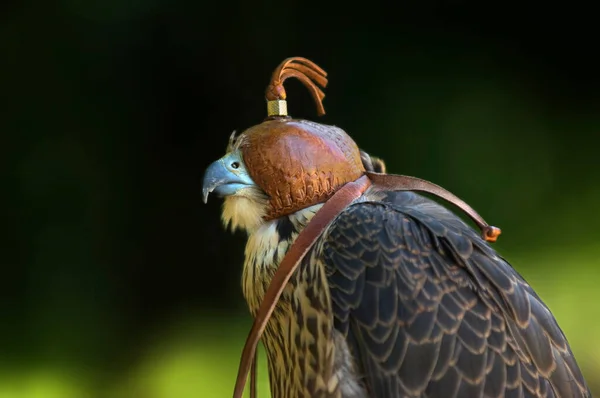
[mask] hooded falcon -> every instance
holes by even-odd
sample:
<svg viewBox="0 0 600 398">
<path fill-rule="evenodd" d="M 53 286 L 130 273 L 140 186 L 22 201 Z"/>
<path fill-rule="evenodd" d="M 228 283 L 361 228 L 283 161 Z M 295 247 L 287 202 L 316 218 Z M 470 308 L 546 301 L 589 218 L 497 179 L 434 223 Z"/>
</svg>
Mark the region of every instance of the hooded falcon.
<svg viewBox="0 0 600 398">
<path fill-rule="evenodd" d="M 590 397 L 591 395 L 566 338 L 549 309 L 522 276 L 488 244 L 499 231 L 482 235 L 452 211 L 418 192 L 422 184 L 398 185 L 386 171 L 383 161 L 365 154 L 341 128 L 288 117 L 282 82 L 289 77 L 299 78 L 311 91 L 322 114 L 322 86 L 326 85 L 325 72 L 304 58 L 290 58 L 277 68 L 267 91 L 269 118 L 231 138 L 226 154 L 207 168 L 203 183 L 204 201 L 211 193 L 224 198 L 222 218 L 226 226 L 248 232 L 241 287 L 251 313 L 256 318 L 275 273 L 297 239 L 339 191 L 359 180 L 369 183 L 322 226 L 312 245 L 301 255 L 275 303 L 261 336 L 267 356 L 271 395 L 276 398 L 315 397 L 372 398 L 413 397 Z"/>
</svg>

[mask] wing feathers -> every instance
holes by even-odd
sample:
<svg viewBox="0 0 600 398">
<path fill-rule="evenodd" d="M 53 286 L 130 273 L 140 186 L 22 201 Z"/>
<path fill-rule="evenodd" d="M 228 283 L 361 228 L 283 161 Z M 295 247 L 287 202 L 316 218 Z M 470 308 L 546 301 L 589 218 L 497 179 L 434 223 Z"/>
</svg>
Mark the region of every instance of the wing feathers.
<svg viewBox="0 0 600 398">
<path fill-rule="evenodd" d="M 363 202 L 351 206 L 340 215 L 325 234 L 320 249 L 330 288 L 336 329 L 343 334 L 352 350 L 359 373 L 364 375 L 367 389 L 373 397 L 584 397 L 589 396 L 589 391 L 562 332 L 548 309 L 518 273 L 459 219 L 441 207 L 411 193 L 389 195 L 388 202 Z"/>
</svg>

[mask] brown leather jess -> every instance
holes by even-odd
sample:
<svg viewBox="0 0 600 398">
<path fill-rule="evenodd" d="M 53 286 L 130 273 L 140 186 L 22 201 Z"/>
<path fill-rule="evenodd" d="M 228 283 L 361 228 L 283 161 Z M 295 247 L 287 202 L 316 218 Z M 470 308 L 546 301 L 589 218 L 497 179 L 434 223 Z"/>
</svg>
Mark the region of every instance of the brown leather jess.
<svg viewBox="0 0 600 398">
<path fill-rule="evenodd" d="M 480 229 L 485 240 L 494 243 L 502 231 L 498 228 L 490 225 L 472 208 L 465 202 L 445 189 L 428 181 L 414 177 L 372 172 L 361 170 L 354 170 L 351 174 L 345 175 L 346 180 L 341 180 L 339 185 L 320 195 L 307 199 L 304 207 L 317 203 L 325 203 L 300 233 L 284 257 L 272 279 L 257 313 L 243 350 L 237 376 L 233 397 L 242 398 L 249 371 L 251 380 L 250 393 L 252 398 L 257 397 L 256 380 L 257 363 L 256 348 L 269 319 L 287 283 L 299 264 L 330 223 L 349 205 L 364 194 L 367 189 L 372 186 L 394 191 L 420 191 L 435 195 L 455 205 L 468 215 Z M 315 101 L 320 116 L 325 113 L 322 103 L 325 94 L 315 83 L 322 87 L 327 85 L 326 73 L 314 63 L 302 57 L 292 57 L 282 62 L 274 72 L 265 96 L 269 102 L 286 100 L 286 94 L 282 83 L 289 77 L 296 77 L 309 89 Z M 289 213 L 275 210 L 270 214 L 270 219 Z M 286 115 L 270 115 L 269 121 Z M 274 203 L 279 206 L 280 202 Z M 270 133 L 266 131 L 261 134 Z"/>
</svg>

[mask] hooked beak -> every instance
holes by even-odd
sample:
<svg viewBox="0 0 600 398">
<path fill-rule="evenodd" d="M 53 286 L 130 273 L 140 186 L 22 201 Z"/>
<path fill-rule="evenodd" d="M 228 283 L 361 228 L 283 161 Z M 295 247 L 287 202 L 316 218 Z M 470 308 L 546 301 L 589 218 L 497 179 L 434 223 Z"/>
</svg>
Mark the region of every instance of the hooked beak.
<svg viewBox="0 0 600 398">
<path fill-rule="evenodd" d="M 210 193 L 214 192 L 220 197 L 228 196 L 234 194 L 243 188 L 254 184 L 254 183 L 237 157 L 229 155 L 226 156 L 214 162 L 206 169 L 203 180 L 202 192 L 203 196 L 203 202 L 207 203 L 208 197 Z M 233 168 L 231 164 L 237 164 L 237 168 Z"/>
</svg>

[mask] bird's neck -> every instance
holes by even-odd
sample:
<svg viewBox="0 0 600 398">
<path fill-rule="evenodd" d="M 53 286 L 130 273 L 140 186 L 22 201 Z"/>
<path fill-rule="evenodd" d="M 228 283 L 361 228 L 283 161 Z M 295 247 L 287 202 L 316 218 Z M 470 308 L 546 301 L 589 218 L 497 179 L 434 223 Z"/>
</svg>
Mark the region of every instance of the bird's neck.
<svg viewBox="0 0 600 398">
<path fill-rule="evenodd" d="M 243 293 L 252 314 L 255 315 L 273 276 L 283 258 L 298 235 L 313 217 L 322 204 L 317 204 L 284 217 L 269 221 L 263 224 L 250 233 L 246 244 L 242 283 Z"/>
<path fill-rule="evenodd" d="M 273 397 L 285 397 L 296 398 L 310 396 L 335 396 L 339 383 L 338 374 L 333 371 L 335 353 L 334 345 L 332 337 L 333 321 L 329 307 L 328 291 L 323 284 L 325 283 L 324 271 L 319 267 L 305 267 L 301 264 L 286 285 L 265 328 L 261 339 L 264 345 L 268 362 L 270 388 Z M 243 275 L 243 292 L 251 312 L 255 318 L 273 276 L 285 255 L 299 234 L 312 218 L 321 205 L 317 205 L 297 212 L 291 215 L 261 225 L 248 239 Z M 311 388 L 318 388 L 316 394 Z"/>
</svg>

